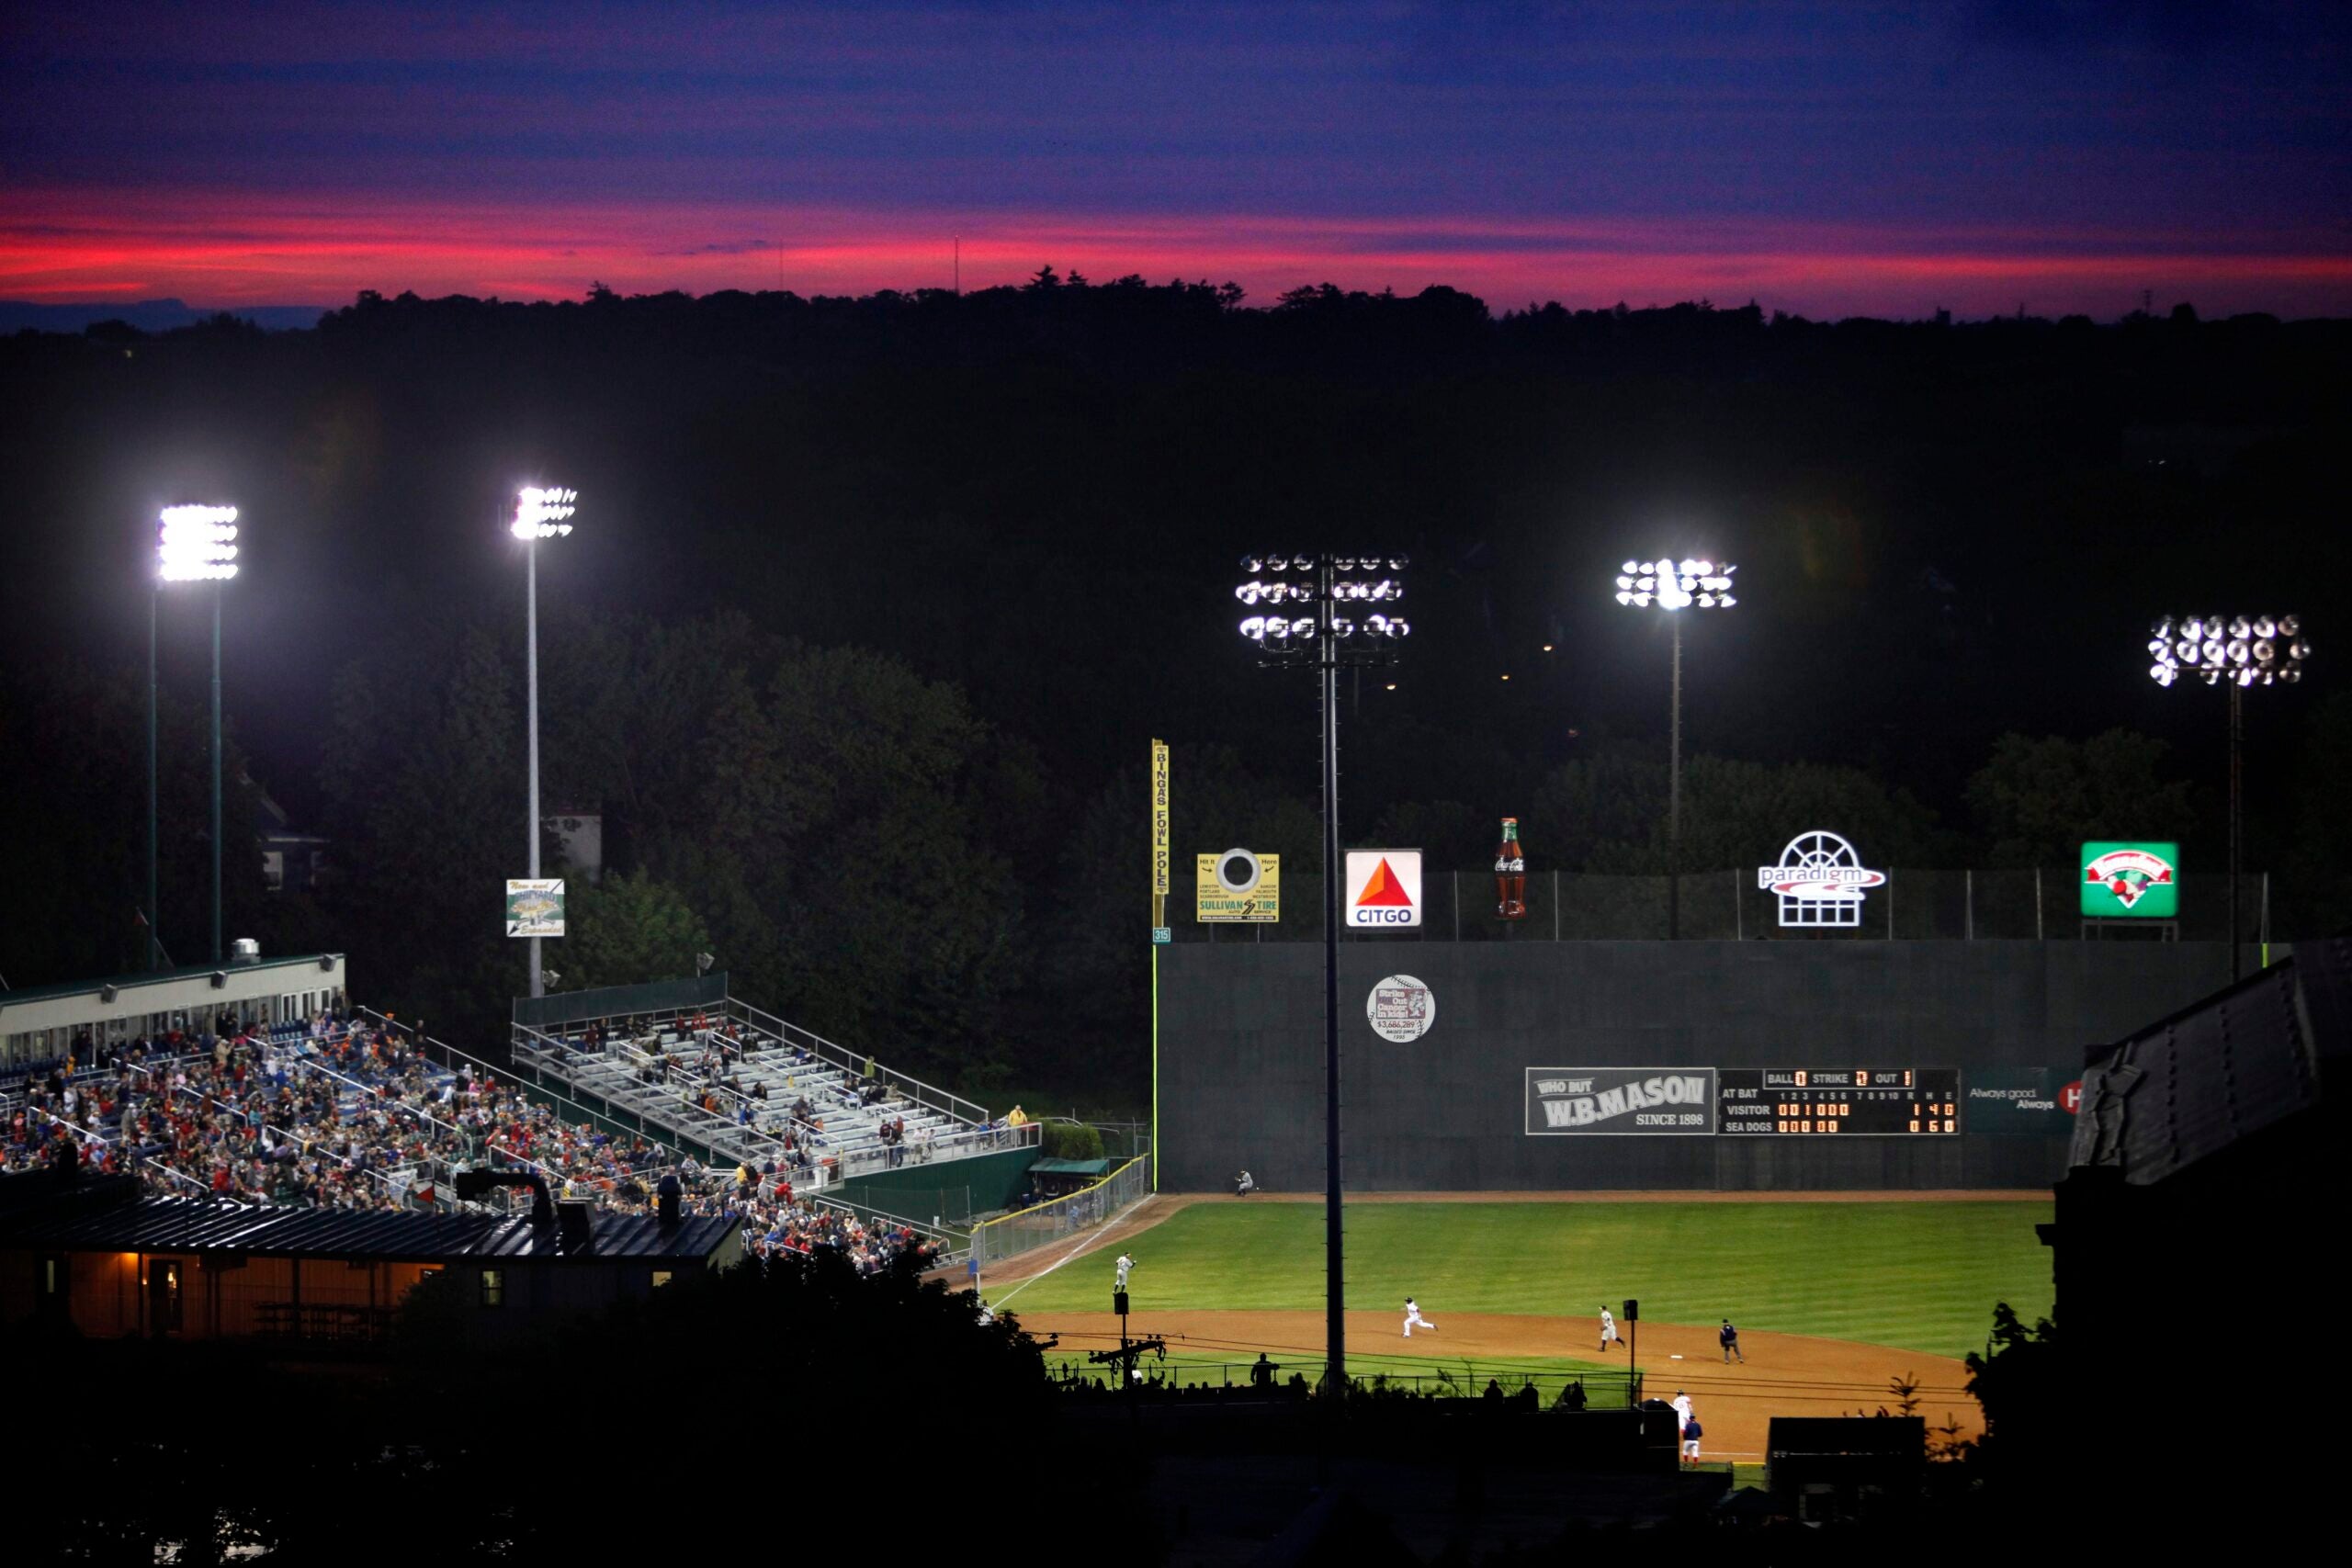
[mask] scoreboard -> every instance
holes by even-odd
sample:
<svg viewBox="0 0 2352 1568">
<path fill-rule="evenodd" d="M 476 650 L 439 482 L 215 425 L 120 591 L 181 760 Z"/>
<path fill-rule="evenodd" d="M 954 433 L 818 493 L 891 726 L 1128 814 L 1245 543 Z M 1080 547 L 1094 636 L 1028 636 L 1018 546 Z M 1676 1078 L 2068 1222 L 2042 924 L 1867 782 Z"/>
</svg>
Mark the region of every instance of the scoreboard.
<svg viewBox="0 0 2352 1568">
<path fill-rule="evenodd" d="M 1957 1136 L 1960 1133 L 1961 1075 L 1958 1068 L 1718 1068 L 1719 1132 L 1727 1135 Z"/>
</svg>

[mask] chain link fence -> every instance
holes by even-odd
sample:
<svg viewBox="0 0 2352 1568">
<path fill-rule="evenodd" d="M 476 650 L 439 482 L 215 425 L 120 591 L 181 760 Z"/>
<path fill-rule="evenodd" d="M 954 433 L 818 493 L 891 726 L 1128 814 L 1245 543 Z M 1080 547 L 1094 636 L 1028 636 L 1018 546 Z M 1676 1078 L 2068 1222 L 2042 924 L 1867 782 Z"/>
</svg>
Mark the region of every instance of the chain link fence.
<svg viewBox="0 0 2352 1568">
<path fill-rule="evenodd" d="M 1150 1191 L 1149 1160 L 1138 1156 L 1115 1168 L 1099 1181 L 1063 1197 L 982 1222 L 973 1227 L 970 1238 L 970 1260 L 980 1269 L 1114 1219 Z"/>
<path fill-rule="evenodd" d="M 1554 871 L 1525 877 L 1527 917 L 1509 922 L 1497 918 L 1495 878 L 1490 870 L 1430 871 L 1424 880 L 1422 925 L 1409 931 L 1341 931 L 1342 942 L 1665 941 L 1675 929 L 1682 940 L 1915 941 L 2230 940 L 2230 879 L 2224 872 L 2183 874 L 2177 920 L 2115 920 L 2087 925 L 2080 911 L 2079 868 L 1969 869 L 1895 868 L 1862 898 L 1858 924 L 1845 928 L 1783 928 L 1777 897 L 1758 886 L 1758 867 L 1687 873 L 1679 879 L 1679 912 L 1669 916 L 1669 878 Z M 1322 878 L 1284 869 L 1281 920 L 1269 924 L 1205 925 L 1188 919 L 1181 899 L 1171 899 L 1171 939 L 1178 942 L 1320 942 L 1323 931 Z M 2249 871 L 2237 880 L 2239 941 L 2249 946 L 2272 940 L 2268 874 Z"/>
</svg>

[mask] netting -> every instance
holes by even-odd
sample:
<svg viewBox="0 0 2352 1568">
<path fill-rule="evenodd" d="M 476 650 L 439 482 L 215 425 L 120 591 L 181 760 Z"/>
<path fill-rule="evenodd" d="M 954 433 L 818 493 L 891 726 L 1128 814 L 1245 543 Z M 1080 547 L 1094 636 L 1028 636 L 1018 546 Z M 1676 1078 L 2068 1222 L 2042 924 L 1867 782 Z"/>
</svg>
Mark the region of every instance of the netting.
<svg viewBox="0 0 2352 1568">
<path fill-rule="evenodd" d="M 1150 1192 L 1148 1157 L 1139 1156 L 1127 1161 L 1093 1184 L 1059 1198 L 982 1222 L 971 1233 L 971 1261 L 980 1269 L 1092 1227 L 1114 1217 Z"/>
</svg>

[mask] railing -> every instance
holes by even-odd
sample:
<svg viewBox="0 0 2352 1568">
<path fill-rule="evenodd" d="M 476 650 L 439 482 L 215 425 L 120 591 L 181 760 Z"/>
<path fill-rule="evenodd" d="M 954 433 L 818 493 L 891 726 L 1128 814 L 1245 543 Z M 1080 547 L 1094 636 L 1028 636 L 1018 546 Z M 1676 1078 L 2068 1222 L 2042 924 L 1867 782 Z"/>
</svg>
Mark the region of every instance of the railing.
<svg viewBox="0 0 2352 1568">
<path fill-rule="evenodd" d="M 1094 1183 L 1060 1198 L 978 1223 L 972 1228 L 970 1258 L 980 1269 L 1114 1218 L 1150 1192 L 1148 1159 L 1139 1156 L 1123 1164 Z"/>
<path fill-rule="evenodd" d="M 243 1200 L 215 1191 L 206 1183 L 151 1156 L 143 1156 L 140 1163 L 156 1172 L 196 1189 L 196 1194 L 205 1199 L 229 1201 L 242 1207 L 250 1205 Z M 113 1147 L 113 1141 L 93 1131 L 83 1129 L 42 1108 L 28 1105 L 27 1109 L 65 1130 L 73 1135 L 104 1150 Z"/>
<path fill-rule="evenodd" d="M 729 1012 L 784 1041 L 797 1043 L 857 1077 L 865 1077 L 864 1065 L 874 1057 L 858 1058 L 843 1047 L 730 996 L 724 1004 Z M 985 1108 L 876 1062 L 876 1077 L 897 1085 L 908 1100 L 968 1123 L 980 1124 L 991 1120 Z"/>
<path fill-rule="evenodd" d="M 600 1052 L 546 1036 L 528 1025 L 514 1024 L 512 1051 L 539 1072 L 557 1074 L 578 1092 L 595 1094 L 641 1121 L 652 1118 L 676 1135 L 695 1138 L 714 1158 L 741 1159 L 745 1151 L 726 1149 L 720 1139 L 732 1139 L 771 1157 L 793 1162 L 778 1135 L 759 1125 L 762 1111 L 770 1123 L 779 1120 L 800 1135 L 808 1168 L 825 1182 L 1001 1147 L 1035 1145 L 1038 1135 L 1033 1129 L 971 1126 L 947 1135 L 920 1136 L 896 1145 L 880 1141 L 870 1125 L 853 1133 L 819 1131 L 810 1122 L 793 1116 L 788 1103 L 748 1096 L 664 1054 L 661 1062 L 624 1036 L 607 1040 Z M 663 1068 L 660 1082 L 630 1084 L 631 1092 L 643 1091 L 655 1107 L 642 1110 L 613 1100 L 605 1088 L 586 1082 L 573 1064 L 599 1061 Z M 708 1111 L 673 1090 L 682 1083 L 698 1088 L 734 1108 L 754 1107 L 754 1120 L 749 1123 Z M 842 1073 L 845 1083 L 861 1069 L 825 1060 L 812 1046 L 803 1046 L 826 1068 Z M 878 1112 L 878 1105 L 858 1107 L 860 1114 Z"/>
<path fill-rule="evenodd" d="M 576 1111 L 584 1122 L 615 1122 L 611 1110 L 601 1112 L 509 1070 L 499 1068 L 444 1042 L 364 1008 L 360 1011 L 403 1034 L 429 1055 L 437 1052 L 453 1071 L 461 1062 L 489 1080 L 503 1082 L 522 1095 L 541 1094 Z M 962 1239 L 944 1228 L 813 1191 L 802 1192 L 796 1183 L 796 1201 L 809 1206 L 839 1211 L 865 1222 L 868 1215 L 892 1224 L 903 1224 L 940 1244 L 944 1255 Z M 731 1168 L 738 1157 L 725 1150 L 705 1145 L 706 1179 L 718 1188 L 731 1184 Z M 684 1164 L 686 1141 L 675 1128 L 664 1127 L 678 1142 L 650 1137 L 648 1141 L 665 1157 L 670 1170 L 678 1170 Z M 561 1043 L 567 1055 L 594 1055 L 548 1038 L 527 1026 L 516 1024 L 514 1031 L 539 1041 L 536 1050 L 548 1050 Z M 518 1164 L 531 1164 L 549 1179 L 551 1189 L 560 1191 L 567 1179 L 500 1146 L 501 1156 Z M 647 1132 L 644 1116 L 622 1107 L 639 1124 L 635 1130 L 641 1137 Z M 664 1171 L 658 1168 L 640 1173 L 650 1188 Z M 951 1254 L 960 1259 L 961 1249 Z"/>
</svg>

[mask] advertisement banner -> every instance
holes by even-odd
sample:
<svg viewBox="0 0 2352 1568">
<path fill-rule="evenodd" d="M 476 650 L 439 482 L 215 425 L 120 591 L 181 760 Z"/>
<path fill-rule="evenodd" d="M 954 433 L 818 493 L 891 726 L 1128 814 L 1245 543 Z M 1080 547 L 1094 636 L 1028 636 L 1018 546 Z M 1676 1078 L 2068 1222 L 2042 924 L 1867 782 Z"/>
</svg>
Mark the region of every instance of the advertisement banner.
<svg viewBox="0 0 2352 1568">
<path fill-rule="evenodd" d="M 1712 1135 L 1716 1132 L 1717 1100 L 1713 1067 L 1532 1067 L 1525 1069 L 1526 1135 Z"/>
<path fill-rule="evenodd" d="M 1962 1099 L 1968 1133 L 1984 1135 L 2071 1137 L 2080 1103 L 2080 1068 L 1971 1068 L 1967 1074 Z"/>
<path fill-rule="evenodd" d="M 2178 919 L 2179 908 L 2179 845 L 2169 841 L 2087 841 L 2082 845 L 2081 914 L 2087 919 Z"/>
<path fill-rule="evenodd" d="M 1356 929 L 1388 930 L 1419 927 L 1422 922 L 1422 861 L 1419 850 L 1373 850 L 1346 852 L 1346 924 Z"/>
<path fill-rule="evenodd" d="M 565 882 L 560 879 L 508 879 L 505 884 L 505 911 L 506 935 L 514 938 L 561 938 L 565 933 Z"/>
<path fill-rule="evenodd" d="M 1171 889 L 1170 783 L 1169 749 L 1165 742 L 1154 739 L 1151 743 L 1151 854 L 1154 925 L 1164 923 L 1159 918 L 1163 901 Z"/>
<path fill-rule="evenodd" d="M 1272 852 L 1261 854 L 1238 847 L 1216 854 L 1196 855 L 1196 919 L 1203 923 L 1275 923 L 1279 921 L 1280 855 Z"/>
</svg>

